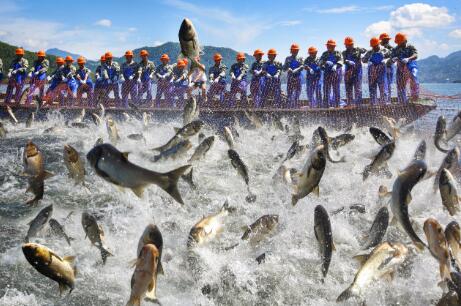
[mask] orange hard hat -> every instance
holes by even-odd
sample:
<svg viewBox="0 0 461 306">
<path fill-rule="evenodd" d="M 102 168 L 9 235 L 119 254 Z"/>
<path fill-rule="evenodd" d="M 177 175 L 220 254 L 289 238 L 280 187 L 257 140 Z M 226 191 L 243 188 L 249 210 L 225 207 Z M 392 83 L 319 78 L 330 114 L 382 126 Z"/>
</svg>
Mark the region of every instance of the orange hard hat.
<svg viewBox="0 0 461 306">
<path fill-rule="evenodd" d="M 381 35 L 380 33 L 379 39 L 382 40 L 386 40 L 384 39 L 390 40 L 390 36 L 386 33 L 382 33 Z"/>
<path fill-rule="evenodd" d="M 245 54 L 241 52 L 239 52 L 238 54 L 237 52 L 236 59 L 238 60 L 245 59 Z"/>
<path fill-rule="evenodd" d="M 380 42 L 380 39 L 376 37 L 374 37 L 370 39 L 370 46 L 373 47 L 379 46 Z"/>
<path fill-rule="evenodd" d="M 112 59 L 113 57 L 112 53 L 109 51 L 105 53 L 105 59 Z"/>
<path fill-rule="evenodd" d="M 24 55 L 25 51 L 24 53 L 24 49 L 20 48 L 17 48 L 15 52 L 16 55 Z"/>
<path fill-rule="evenodd" d="M 169 61 L 170 59 L 168 55 L 169 54 L 162 54 L 162 56 L 160 58 L 161 61 Z"/>
<path fill-rule="evenodd" d="M 293 43 L 290 48 L 290 50 L 299 50 L 300 48 L 298 44 L 294 43 Z"/>
<path fill-rule="evenodd" d="M 46 56 L 45 51 L 41 50 L 37 52 L 37 57 L 45 57 Z"/>
<path fill-rule="evenodd" d="M 222 55 L 218 53 L 215 53 L 213 57 L 214 61 L 218 61 L 222 60 Z"/>
<path fill-rule="evenodd" d="M 148 51 L 143 49 L 143 50 L 140 51 L 140 56 L 148 56 L 149 55 Z"/>
<path fill-rule="evenodd" d="M 67 57 L 66 55 L 65 61 L 68 62 L 73 62 L 74 61 L 72 57 L 68 55 Z"/>
<path fill-rule="evenodd" d="M 188 64 L 188 59 L 187 58 L 183 58 L 182 60 L 187 67 Z"/>
<path fill-rule="evenodd" d="M 277 55 L 277 53 L 275 49 L 271 48 L 272 49 L 269 49 L 267 54 L 270 55 Z"/>
<path fill-rule="evenodd" d="M 87 62 L 86 61 L 84 57 L 80 56 L 77 60 L 78 65 L 79 64 L 83 64 Z"/>
<path fill-rule="evenodd" d="M 397 33 L 395 37 L 395 42 L 396 44 L 400 44 L 406 41 L 407 39 L 406 35 L 402 33 Z"/>
<path fill-rule="evenodd" d="M 186 67 L 186 63 L 182 60 L 178 60 L 177 65 L 179 67 Z"/>
<path fill-rule="evenodd" d="M 253 56 L 259 55 L 263 56 L 261 55 L 264 55 L 264 52 L 260 49 L 256 49 L 253 54 Z"/>
<path fill-rule="evenodd" d="M 348 36 L 348 37 L 345 38 L 344 43 L 346 46 L 349 46 L 354 44 L 354 40 L 353 38 Z"/>
<path fill-rule="evenodd" d="M 101 62 L 104 62 L 105 60 L 105 55 L 102 55 L 100 59 Z"/>
<path fill-rule="evenodd" d="M 130 50 L 129 50 L 125 52 L 125 57 L 133 57 L 133 52 Z"/>
<path fill-rule="evenodd" d="M 65 61 L 64 60 L 62 57 L 57 57 L 56 59 L 56 63 L 59 64 L 64 64 Z"/>
<path fill-rule="evenodd" d="M 313 54 L 317 53 L 318 49 L 313 46 L 312 46 L 308 48 L 308 52 L 309 54 Z"/>
<path fill-rule="evenodd" d="M 331 39 L 329 39 L 326 44 L 328 46 L 336 46 L 336 44 L 335 40 Z"/>
</svg>

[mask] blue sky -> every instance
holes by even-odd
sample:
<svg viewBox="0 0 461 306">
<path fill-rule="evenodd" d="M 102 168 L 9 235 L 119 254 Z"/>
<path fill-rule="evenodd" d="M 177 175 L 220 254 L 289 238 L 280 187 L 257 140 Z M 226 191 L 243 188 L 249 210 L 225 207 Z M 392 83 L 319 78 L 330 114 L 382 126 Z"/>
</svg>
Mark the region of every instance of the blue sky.
<svg viewBox="0 0 461 306">
<path fill-rule="evenodd" d="M 201 44 L 229 47 L 251 53 L 256 47 L 266 51 L 272 47 L 277 49 L 281 57 L 287 56 L 290 44 L 294 42 L 300 44 L 303 54 L 307 53 L 307 48 L 312 45 L 322 50 L 327 39 L 337 39 L 338 45 L 342 50 L 345 35 L 354 37 L 358 45 L 368 48 L 370 38 L 383 30 L 393 34 L 400 31 L 408 33 L 409 39 L 419 50 L 421 58 L 434 54 L 442 56 L 461 49 L 461 1 L 437 1 L 415 2 L 393 1 L 314 1 L 218 1 L 164 0 L 138 1 L 48 1 L 0 0 L 0 40 L 19 45 L 31 50 L 46 49 L 55 47 L 84 55 L 93 60 L 108 49 L 121 56 L 125 50 L 145 46 L 154 46 L 169 41 L 177 41 L 177 34 L 182 18 L 187 17 L 193 21 L 198 32 Z"/>
</svg>

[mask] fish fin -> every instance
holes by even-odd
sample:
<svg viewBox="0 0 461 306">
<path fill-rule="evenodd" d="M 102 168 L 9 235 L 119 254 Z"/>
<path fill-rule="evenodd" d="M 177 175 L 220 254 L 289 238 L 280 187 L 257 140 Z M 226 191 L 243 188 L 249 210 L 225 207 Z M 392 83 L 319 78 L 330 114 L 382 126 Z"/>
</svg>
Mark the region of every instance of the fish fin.
<svg viewBox="0 0 461 306">
<path fill-rule="evenodd" d="M 390 272 L 386 273 L 381 277 L 385 280 L 389 282 L 393 281 L 395 277 L 395 271 L 388 271 Z"/>
<path fill-rule="evenodd" d="M 378 194 L 379 198 L 383 198 L 386 197 L 392 193 L 393 192 L 389 191 L 387 187 L 383 185 L 379 186 L 379 189 Z"/>
<path fill-rule="evenodd" d="M 292 194 L 292 201 L 291 199 L 292 206 L 295 206 L 299 200 L 298 196 L 296 195 L 298 194 Z"/>
<path fill-rule="evenodd" d="M 33 192 L 31 187 L 30 186 L 26 189 L 25 193 L 29 193 L 28 192 L 30 193 Z"/>
<path fill-rule="evenodd" d="M 319 191 L 320 193 L 319 188 L 319 186 L 318 185 L 313 189 L 313 193 L 318 197 L 319 197 Z"/>
<path fill-rule="evenodd" d="M 107 257 L 111 256 L 115 256 L 113 254 L 104 247 L 101 247 L 100 250 L 101 255 L 103 262 L 103 264 L 105 264 L 107 259 Z"/>
<path fill-rule="evenodd" d="M 405 200 L 405 204 L 408 205 L 409 205 L 412 200 L 412 197 L 410 192 L 408 192 L 408 193 Z"/>
<path fill-rule="evenodd" d="M 193 168 L 191 168 L 191 169 L 187 174 L 181 175 L 181 178 L 185 181 L 190 185 L 192 189 L 197 189 L 197 187 L 194 182 L 193 179 Z"/>
<path fill-rule="evenodd" d="M 131 188 L 131 189 L 135 195 L 139 197 L 140 198 L 144 197 L 143 196 L 143 193 L 146 186 L 139 186 L 135 188 Z"/>
<path fill-rule="evenodd" d="M 419 241 L 413 241 L 414 244 L 419 251 L 423 251 L 426 247 L 427 246 L 423 243 Z"/>
<path fill-rule="evenodd" d="M 336 302 L 346 301 L 352 297 L 357 297 L 359 296 L 359 292 L 355 289 L 353 285 L 351 285 L 351 286 L 341 293 L 336 300 Z"/>
<path fill-rule="evenodd" d="M 180 204 L 184 204 L 180 193 L 177 187 L 178 180 L 184 172 L 188 170 L 191 166 L 192 165 L 187 165 L 178 168 L 169 172 L 162 174 L 168 177 L 168 181 L 165 185 L 161 186 L 159 186 L 163 189 Z M 157 178 L 154 180 L 157 181 Z"/>
<path fill-rule="evenodd" d="M 53 256 L 57 258 L 58 260 L 63 261 L 63 258 L 62 258 L 58 255 L 52 251 L 49 251 L 51 257 L 53 257 Z"/>
<path fill-rule="evenodd" d="M 50 172 L 46 170 L 44 170 L 43 175 L 43 179 L 45 180 L 54 176 L 54 173 Z"/>
<path fill-rule="evenodd" d="M 164 275 L 164 271 L 163 266 L 161 261 L 158 262 L 157 270 L 157 274 L 159 274 Z"/>
<path fill-rule="evenodd" d="M 128 264 L 130 268 L 131 268 L 135 267 L 138 261 L 138 258 L 136 258 L 134 259 L 129 261 Z"/>
<path fill-rule="evenodd" d="M 175 133 L 176 133 L 182 128 L 175 127 L 173 127 Z"/>
<path fill-rule="evenodd" d="M 398 225 L 398 221 L 395 217 L 394 215 L 391 220 L 390 225 L 397 226 Z"/>
<path fill-rule="evenodd" d="M 130 300 L 127 302 L 126 306 L 139 306 L 141 305 L 141 301 L 139 297 L 135 297 L 131 298 L 130 296 Z"/>
<path fill-rule="evenodd" d="M 145 300 L 148 301 L 153 302 L 157 301 L 157 299 L 155 289 L 155 282 L 153 279 L 148 286 L 146 293 Z"/>
<path fill-rule="evenodd" d="M 353 259 L 358 261 L 361 267 L 362 266 L 363 266 L 370 256 L 369 254 L 358 254 L 360 255 L 355 255 L 353 258 Z"/>
<path fill-rule="evenodd" d="M 76 256 L 64 256 L 63 259 L 63 261 L 65 261 L 73 265 L 75 261 Z"/>
<path fill-rule="evenodd" d="M 62 296 L 62 293 L 66 291 L 67 287 L 65 284 L 61 283 L 59 283 L 59 288 L 60 296 Z"/>
<path fill-rule="evenodd" d="M 440 271 L 440 275 L 443 281 L 444 280 L 451 280 L 450 267 L 450 265 L 448 259 L 444 262 L 440 263 L 439 269 Z"/>
<path fill-rule="evenodd" d="M 130 153 L 131 152 L 122 152 L 122 155 L 125 160 L 128 161 L 128 157 Z"/>
<path fill-rule="evenodd" d="M 335 243 L 333 241 L 332 244 L 332 251 L 336 251 Z"/>
</svg>

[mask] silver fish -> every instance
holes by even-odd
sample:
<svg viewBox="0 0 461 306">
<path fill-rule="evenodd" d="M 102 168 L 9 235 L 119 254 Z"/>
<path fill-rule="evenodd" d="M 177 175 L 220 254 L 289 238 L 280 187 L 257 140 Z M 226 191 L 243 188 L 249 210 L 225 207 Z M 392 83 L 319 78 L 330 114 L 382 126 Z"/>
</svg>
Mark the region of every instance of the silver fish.
<svg viewBox="0 0 461 306">
<path fill-rule="evenodd" d="M 181 157 L 185 155 L 190 148 L 192 148 L 192 143 L 187 139 L 185 140 L 180 142 L 174 146 L 166 150 L 155 156 L 150 160 L 153 162 L 164 161 L 166 160 L 173 159 L 173 160 Z"/>
<path fill-rule="evenodd" d="M 339 160 L 337 161 L 332 159 L 329 152 L 329 138 L 327 134 L 325 129 L 322 127 L 318 127 L 318 133 L 320 137 L 323 148 L 325 151 L 325 155 L 330 162 L 334 163 L 338 163 L 345 162 L 345 160 L 344 156 Z"/>
<path fill-rule="evenodd" d="M 190 168 L 190 164 L 166 173 L 160 173 L 148 170 L 131 163 L 127 160 L 127 155 L 119 151 L 110 144 L 103 144 L 94 147 L 87 155 L 87 159 L 98 175 L 107 181 L 121 187 L 130 188 L 137 196 L 141 197 L 145 188 L 150 184 L 155 184 L 164 190 L 178 202 L 182 204 L 184 203 L 177 187 L 177 182 L 181 175 Z"/>
<path fill-rule="evenodd" d="M 109 116 L 106 120 L 106 125 L 109 136 L 110 141 L 115 145 L 120 139 L 120 138 L 117 127 L 114 120 L 110 117 Z"/>
<path fill-rule="evenodd" d="M 102 120 L 100 116 L 99 115 L 95 113 L 91 113 L 92 118 L 95 125 L 98 126 L 102 125 Z"/>
<path fill-rule="evenodd" d="M 200 144 L 196 149 L 191 157 L 188 161 L 189 163 L 195 161 L 197 161 L 205 157 L 206 153 L 210 150 L 214 143 L 215 139 L 215 137 L 214 136 L 210 136 L 203 140 Z"/>
<path fill-rule="evenodd" d="M 164 273 L 161 261 L 162 256 L 163 244 L 163 237 L 158 227 L 154 224 L 150 224 L 146 226 L 146 227 L 142 235 L 139 240 L 137 250 L 137 255 L 138 259 L 141 254 L 142 249 L 144 245 L 148 244 L 152 244 L 156 246 L 159 252 L 159 260 L 157 268 L 157 273 L 163 275 Z"/>
<path fill-rule="evenodd" d="M 366 237 L 367 238 L 363 245 L 362 249 L 367 250 L 376 246 L 380 244 L 386 233 L 389 223 L 389 212 L 387 207 L 383 207 L 379 209 L 377 214 L 369 231 L 367 232 Z"/>
<path fill-rule="evenodd" d="M 459 171 L 459 165 L 460 151 L 458 147 L 456 147 L 452 149 L 448 151 L 448 152 L 444 158 L 441 165 L 438 170 L 436 175 L 435 176 L 433 187 L 433 191 L 436 192 L 439 188 L 439 180 L 443 169 L 446 169 L 450 171 L 450 173 L 454 174 Z"/>
<path fill-rule="evenodd" d="M 71 240 L 75 240 L 73 238 L 68 236 L 65 231 L 64 228 L 56 219 L 52 218 L 49 221 L 49 225 L 53 232 L 55 234 L 65 239 L 69 246 L 71 245 Z"/>
<path fill-rule="evenodd" d="M 248 226 L 241 238 L 243 240 L 248 240 L 251 245 L 256 245 L 270 235 L 277 228 L 279 221 L 279 215 L 264 215 L 255 221 L 255 222 Z"/>
<path fill-rule="evenodd" d="M 76 184 L 84 184 L 85 171 L 84 164 L 77 151 L 70 145 L 66 144 L 63 151 L 64 153 L 64 162 L 69 172 L 69 177 L 73 179 Z"/>
<path fill-rule="evenodd" d="M 434 136 L 434 144 L 436 148 L 440 151 L 444 153 L 448 153 L 448 149 L 445 149 L 441 147 L 440 143 L 444 141 L 445 141 L 447 133 L 446 126 L 446 121 L 444 115 L 440 116 L 439 117 L 436 124 L 436 128 Z"/>
<path fill-rule="evenodd" d="M 457 214 L 460 210 L 460 206 L 459 199 L 460 201 L 458 194 L 455 181 L 450 171 L 444 168 L 441 173 L 439 181 L 439 188 L 442 202 L 443 206 L 447 209 L 450 215 L 453 216 Z"/>
<path fill-rule="evenodd" d="M 187 100 L 184 107 L 183 116 L 183 126 L 187 125 L 195 119 L 197 115 L 196 113 L 197 111 L 197 105 L 196 101 L 194 97 L 192 97 L 188 99 Z"/>
<path fill-rule="evenodd" d="M 88 212 L 84 211 L 82 215 L 81 223 L 85 233 L 85 238 L 88 237 L 92 244 L 97 247 L 100 251 L 103 262 L 105 264 L 108 256 L 114 256 L 108 249 L 105 244 L 104 237 L 105 237 L 104 232 L 101 226 L 97 222 L 96 217 L 92 214 Z"/>
<path fill-rule="evenodd" d="M 461 131 L 461 110 L 453 119 L 450 125 L 447 130 L 446 138 L 446 142 L 450 140 Z"/>
<path fill-rule="evenodd" d="M 369 176 L 371 174 L 378 174 L 380 170 L 383 170 L 390 174 L 390 177 L 392 177 L 392 173 L 390 173 L 387 165 L 387 161 L 391 158 L 394 152 L 395 148 L 395 144 L 394 142 L 390 142 L 382 147 L 381 149 L 370 164 L 366 166 L 362 174 L 363 176 L 363 180 L 366 180 Z"/>
<path fill-rule="evenodd" d="M 315 209 L 314 216 L 314 230 L 315 236 L 318 242 L 321 256 L 322 264 L 322 273 L 324 278 L 326 277 L 332 257 L 332 253 L 334 249 L 333 239 L 331 225 L 329 217 L 327 212 L 323 206 L 317 205 Z"/>
<path fill-rule="evenodd" d="M 36 237 L 36 236 L 44 227 L 48 222 L 52 215 L 53 211 L 53 205 L 49 205 L 41 210 L 37 215 L 32 221 L 28 223 L 30 225 L 25 239 L 25 242 L 29 242 L 31 238 Z"/>
<path fill-rule="evenodd" d="M 198 36 L 195 28 L 192 23 L 189 19 L 185 18 L 182 22 L 179 31 L 178 36 L 181 49 L 181 54 L 180 52 L 179 58 L 183 58 L 185 57 L 191 60 L 191 71 L 195 67 L 199 67 L 204 69 L 202 64 L 198 63 L 197 59 L 200 55 L 202 51 L 198 40 Z"/>
<path fill-rule="evenodd" d="M 393 141 L 387 134 L 378 128 L 374 127 L 370 127 L 369 130 L 370 134 L 372 135 L 374 139 L 379 145 L 383 146 Z"/>
<path fill-rule="evenodd" d="M 31 112 L 28 117 L 25 124 L 26 126 L 26 128 L 30 128 L 34 122 L 35 118 L 35 113 Z"/>
<path fill-rule="evenodd" d="M 18 124 L 19 122 L 13 112 L 13 111 L 9 105 L 7 105 L 6 108 L 10 118 L 10 121 L 14 124 Z"/>
<path fill-rule="evenodd" d="M 199 120 L 195 120 L 190 123 L 179 129 L 176 133 L 166 144 L 156 148 L 155 148 L 151 150 L 162 152 L 168 150 L 182 141 L 188 139 L 193 136 L 197 134 L 203 126 L 204 125 L 203 121 Z"/>
<path fill-rule="evenodd" d="M 234 147 L 234 138 L 231 131 L 229 127 L 225 126 L 223 130 L 224 138 L 229 147 L 229 149 L 233 149 Z"/>
</svg>

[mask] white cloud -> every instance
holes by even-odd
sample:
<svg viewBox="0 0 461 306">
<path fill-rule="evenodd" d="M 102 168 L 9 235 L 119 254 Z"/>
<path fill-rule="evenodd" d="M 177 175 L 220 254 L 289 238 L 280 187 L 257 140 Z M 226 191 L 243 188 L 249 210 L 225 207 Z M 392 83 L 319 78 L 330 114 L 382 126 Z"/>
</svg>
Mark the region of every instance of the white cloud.
<svg viewBox="0 0 461 306">
<path fill-rule="evenodd" d="M 93 24 L 95 25 L 105 27 L 111 27 L 112 25 L 112 21 L 108 19 L 102 19 L 97 21 Z"/>
<path fill-rule="evenodd" d="M 322 9 L 314 10 L 318 13 L 325 14 L 339 14 L 355 12 L 359 11 L 361 9 L 357 6 L 355 5 L 351 5 L 349 6 L 335 7 L 326 9 Z"/>
<path fill-rule="evenodd" d="M 302 21 L 298 20 L 288 20 L 284 21 L 281 21 L 277 23 L 277 25 L 287 27 L 294 26 L 298 25 L 302 23 Z"/>
<path fill-rule="evenodd" d="M 461 29 L 456 29 L 452 31 L 449 34 L 449 36 L 456 38 L 461 39 Z"/>
<path fill-rule="evenodd" d="M 365 35 L 368 37 L 373 37 L 379 35 L 379 34 L 384 32 L 388 33 L 392 32 L 392 27 L 390 22 L 388 21 L 381 21 L 372 24 L 365 29 Z"/>
</svg>

